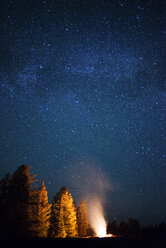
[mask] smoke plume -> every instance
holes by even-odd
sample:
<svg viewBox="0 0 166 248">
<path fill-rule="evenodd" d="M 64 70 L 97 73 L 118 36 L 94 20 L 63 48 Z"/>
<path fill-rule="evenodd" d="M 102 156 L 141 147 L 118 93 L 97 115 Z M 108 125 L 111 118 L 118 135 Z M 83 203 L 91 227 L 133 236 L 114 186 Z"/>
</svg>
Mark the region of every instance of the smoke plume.
<svg viewBox="0 0 166 248">
<path fill-rule="evenodd" d="M 102 171 L 100 167 L 93 161 L 91 161 L 87 159 L 82 159 L 79 161 L 77 161 L 68 167 L 67 174 L 67 178 L 69 178 L 69 182 L 72 192 L 74 192 L 76 197 L 78 201 L 85 200 L 87 205 L 88 211 L 89 222 L 96 235 L 101 237 L 106 235 L 106 222 L 104 216 L 104 204 L 106 200 L 106 192 L 111 189 L 111 185 L 108 178 Z"/>
</svg>

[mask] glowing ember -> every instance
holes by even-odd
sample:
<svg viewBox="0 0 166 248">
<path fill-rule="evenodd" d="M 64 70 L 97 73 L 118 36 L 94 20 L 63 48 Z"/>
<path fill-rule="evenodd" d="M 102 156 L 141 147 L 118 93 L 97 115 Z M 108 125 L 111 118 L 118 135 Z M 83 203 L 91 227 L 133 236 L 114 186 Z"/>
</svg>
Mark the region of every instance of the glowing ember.
<svg viewBox="0 0 166 248">
<path fill-rule="evenodd" d="M 109 237 L 112 235 L 107 235 L 106 233 L 106 229 L 107 227 L 101 203 L 98 199 L 95 198 L 89 202 L 89 218 L 90 224 L 95 233 L 97 237 Z"/>
</svg>

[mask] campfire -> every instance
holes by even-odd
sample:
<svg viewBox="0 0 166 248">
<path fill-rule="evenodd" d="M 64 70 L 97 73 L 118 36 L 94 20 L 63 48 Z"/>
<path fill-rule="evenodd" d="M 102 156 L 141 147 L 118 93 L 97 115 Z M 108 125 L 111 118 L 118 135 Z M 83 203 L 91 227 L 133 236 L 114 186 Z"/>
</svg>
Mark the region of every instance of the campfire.
<svg viewBox="0 0 166 248">
<path fill-rule="evenodd" d="M 110 234 L 107 234 L 107 226 L 106 221 L 104 217 L 104 214 L 103 209 L 101 203 L 102 202 L 98 199 L 96 198 L 89 202 L 89 218 L 90 224 L 95 233 L 96 237 L 102 238 L 107 237 L 111 237 L 114 235 Z"/>
</svg>

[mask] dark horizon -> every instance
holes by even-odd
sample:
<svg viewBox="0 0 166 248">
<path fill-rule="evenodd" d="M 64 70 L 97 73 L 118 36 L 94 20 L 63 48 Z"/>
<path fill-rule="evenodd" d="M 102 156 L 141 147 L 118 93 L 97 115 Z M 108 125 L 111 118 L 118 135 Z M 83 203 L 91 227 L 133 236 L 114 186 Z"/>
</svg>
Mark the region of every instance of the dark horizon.
<svg viewBox="0 0 166 248">
<path fill-rule="evenodd" d="M 49 195 L 49 202 L 64 184 L 72 194 L 74 199 L 78 202 L 85 196 L 94 194 L 102 199 L 106 220 L 126 220 L 130 217 L 138 219 L 142 225 L 157 224 L 166 220 L 166 125 L 166 112 L 165 57 L 164 53 L 165 39 L 165 1 L 148 0 L 144 1 L 94 0 L 90 1 L 72 0 L 46 0 L 40 1 L 0 0 L 0 26 L 1 30 L 0 45 L 0 120 L 0 179 L 7 173 L 12 173 L 22 164 L 28 164 L 31 168 L 31 172 L 38 175 L 38 180 L 44 178 Z"/>
</svg>

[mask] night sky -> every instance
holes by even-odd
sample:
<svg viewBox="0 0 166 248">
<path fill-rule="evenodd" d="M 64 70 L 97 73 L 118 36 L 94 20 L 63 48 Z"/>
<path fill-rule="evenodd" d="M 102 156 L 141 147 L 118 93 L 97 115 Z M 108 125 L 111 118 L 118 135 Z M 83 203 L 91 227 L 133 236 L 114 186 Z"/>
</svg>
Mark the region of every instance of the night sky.
<svg viewBox="0 0 166 248">
<path fill-rule="evenodd" d="M 78 205 L 85 193 L 104 195 L 104 205 L 106 218 L 111 221 L 115 218 L 119 221 L 131 217 L 136 218 L 143 224 L 156 224 L 166 220 L 166 101 L 165 60 L 164 49 L 166 33 L 165 7 L 165 0 L 126 1 L 112 0 L 48 0 L 43 1 L 13 0 L 0 0 L 0 144 L 0 178 L 7 173 L 13 173 L 21 164 L 30 164 L 31 172 L 38 175 L 39 185 L 43 176 L 49 195 L 49 201 L 64 184 L 69 190 Z"/>
</svg>

